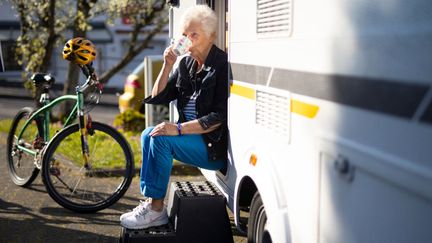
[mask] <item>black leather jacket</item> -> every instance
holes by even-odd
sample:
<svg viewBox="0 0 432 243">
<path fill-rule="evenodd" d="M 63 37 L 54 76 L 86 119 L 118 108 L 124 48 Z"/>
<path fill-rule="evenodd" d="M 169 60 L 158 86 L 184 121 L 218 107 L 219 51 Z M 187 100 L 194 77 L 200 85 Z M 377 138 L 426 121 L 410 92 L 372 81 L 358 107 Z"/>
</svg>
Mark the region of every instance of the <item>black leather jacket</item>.
<svg viewBox="0 0 432 243">
<path fill-rule="evenodd" d="M 207 147 L 208 155 L 210 160 L 227 160 L 227 110 L 228 88 L 228 69 L 227 54 L 223 51 L 213 45 L 208 55 L 203 68 L 199 75 L 195 75 L 196 71 L 196 62 L 192 57 L 187 56 L 180 60 L 179 66 L 169 78 L 166 88 L 153 98 L 149 96 L 142 101 L 149 104 L 167 104 L 171 101 L 177 99 L 177 107 L 179 114 L 179 122 L 184 122 L 185 118 L 183 110 L 188 102 L 190 97 L 194 92 L 194 88 L 200 91 L 196 101 L 196 109 L 198 122 L 202 127 L 205 130 L 216 124 L 222 123 L 217 129 L 209 133 L 202 134 Z"/>
</svg>

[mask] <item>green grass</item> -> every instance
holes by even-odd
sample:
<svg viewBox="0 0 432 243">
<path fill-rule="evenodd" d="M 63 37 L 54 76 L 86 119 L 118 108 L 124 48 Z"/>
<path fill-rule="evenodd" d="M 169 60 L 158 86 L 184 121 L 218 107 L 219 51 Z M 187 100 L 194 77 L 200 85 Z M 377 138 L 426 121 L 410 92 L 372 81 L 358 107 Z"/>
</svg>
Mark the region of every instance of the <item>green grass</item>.
<svg viewBox="0 0 432 243">
<path fill-rule="evenodd" d="M 9 132 L 10 127 L 12 120 L 10 119 L 3 119 L 5 120 L 0 120 L 0 132 L 7 133 Z"/>
<path fill-rule="evenodd" d="M 113 138 L 104 133 L 96 131 L 94 135 L 87 136 L 90 153 L 90 160 L 94 169 L 110 169 L 123 168 L 124 164 L 125 156 L 121 147 Z M 73 161 L 78 161 L 78 163 L 82 163 L 83 159 L 81 151 L 81 142 L 80 133 L 76 132 L 68 137 L 59 144 L 56 154 L 61 154 L 63 158 Z M 139 139 L 130 134 L 123 134 L 128 141 L 134 154 L 135 166 L 140 166 L 140 148 Z"/>
<path fill-rule="evenodd" d="M 112 138 L 104 134 L 98 133 L 96 136 L 88 136 L 91 159 L 91 161 L 98 161 L 92 164 L 94 168 L 108 168 L 112 169 L 120 167 L 121 163 L 124 158 L 121 148 Z M 62 157 L 72 161 L 79 161 L 78 164 L 82 163 L 83 159 L 81 151 L 81 144 L 79 131 L 61 142 L 55 154 L 61 154 Z M 128 142 L 134 155 L 135 168 L 141 167 L 141 156 L 140 133 L 124 132 L 120 131 Z M 9 131 L 12 120 L 8 119 L 6 120 L 0 120 L 0 132 L 7 134 Z M 53 137 L 56 131 L 60 130 L 61 126 L 57 124 L 52 124 L 50 128 L 50 136 Z M 110 156 L 106 156 L 108 152 Z"/>
</svg>

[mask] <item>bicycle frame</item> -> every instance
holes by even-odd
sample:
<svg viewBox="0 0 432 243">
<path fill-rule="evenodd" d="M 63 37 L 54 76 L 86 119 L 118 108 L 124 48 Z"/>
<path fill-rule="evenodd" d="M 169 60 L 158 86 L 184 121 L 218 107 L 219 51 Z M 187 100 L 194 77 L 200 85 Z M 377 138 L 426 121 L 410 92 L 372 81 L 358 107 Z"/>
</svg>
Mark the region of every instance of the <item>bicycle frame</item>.
<svg viewBox="0 0 432 243">
<path fill-rule="evenodd" d="M 81 137 L 83 153 L 84 160 L 87 165 L 88 158 L 88 148 L 86 135 L 87 135 L 86 121 L 83 110 L 84 108 L 84 100 L 83 91 L 87 86 L 91 78 L 89 75 L 85 84 L 81 88 L 76 86 L 76 95 L 64 95 L 59 97 L 52 101 L 50 101 L 47 94 L 42 94 L 41 99 L 45 105 L 39 109 L 34 113 L 30 117 L 26 122 L 20 132 L 17 139 L 18 142 L 21 138 L 28 125 L 39 116 L 44 113 L 43 126 L 43 131 L 44 141 L 50 141 L 50 132 L 49 130 L 50 118 L 49 114 L 51 109 L 60 103 L 68 100 L 75 101 L 75 104 L 66 121 L 63 127 L 70 125 L 75 119 L 76 115 L 78 115 L 78 120 L 81 133 Z M 18 149 L 35 156 L 38 153 L 21 145 L 17 144 Z"/>
</svg>

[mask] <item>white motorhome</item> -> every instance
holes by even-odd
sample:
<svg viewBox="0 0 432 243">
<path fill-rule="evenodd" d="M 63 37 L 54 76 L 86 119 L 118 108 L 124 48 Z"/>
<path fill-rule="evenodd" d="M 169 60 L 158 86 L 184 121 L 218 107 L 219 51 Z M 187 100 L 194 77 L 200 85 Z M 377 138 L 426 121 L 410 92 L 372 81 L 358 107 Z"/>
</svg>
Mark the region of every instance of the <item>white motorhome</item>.
<svg viewBox="0 0 432 243">
<path fill-rule="evenodd" d="M 207 179 L 213 181 L 224 192 L 238 228 L 248 233 L 248 238 L 254 242 L 336 243 L 432 242 L 432 2 L 428 0 L 407 1 L 397 0 L 342 1 L 280 0 L 181 0 L 173 2 L 171 24 L 172 36 L 179 36 L 178 21 L 183 10 L 194 4 L 210 4 L 220 18 L 217 45 L 228 53 L 233 76 L 229 99 L 229 166 L 225 172 L 203 171 Z"/>
</svg>

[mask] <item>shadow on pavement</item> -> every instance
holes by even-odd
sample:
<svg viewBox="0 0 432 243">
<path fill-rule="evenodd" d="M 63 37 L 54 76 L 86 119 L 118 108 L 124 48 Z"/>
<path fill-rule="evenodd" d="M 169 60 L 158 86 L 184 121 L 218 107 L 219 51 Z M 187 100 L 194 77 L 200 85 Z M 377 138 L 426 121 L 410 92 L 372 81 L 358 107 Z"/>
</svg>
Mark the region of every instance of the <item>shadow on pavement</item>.
<svg viewBox="0 0 432 243">
<path fill-rule="evenodd" d="M 85 225 L 88 224 L 117 225 L 119 222 L 96 218 L 97 214 L 92 214 L 77 220 L 77 214 L 70 213 L 69 215 L 61 208 L 45 209 L 41 209 L 50 217 L 44 218 L 32 212 L 32 210 L 15 203 L 8 202 L 0 199 L 0 242 L 118 242 L 118 238 L 109 236 L 101 235 L 85 231 L 83 226 L 83 230 L 69 229 L 65 227 L 65 224 L 72 224 L 77 223 Z M 72 222 L 68 216 L 72 216 L 76 219 Z M 51 216 L 63 216 L 64 220 L 61 220 L 57 217 Z M 12 216 L 20 214 L 20 217 Z M 19 220 L 13 219 L 19 217 Z"/>
<path fill-rule="evenodd" d="M 117 220 L 115 221 L 104 218 L 103 217 L 109 216 L 116 215 L 120 216 L 120 214 L 116 213 L 96 212 L 98 213 L 82 214 L 73 212 L 63 208 L 55 207 L 43 207 L 45 208 L 41 208 L 39 212 L 45 215 L 48 215 L 56 217 L 73 217 L 75 221 L 80 223 L 83 224 L 92 224 L 105 225 L 119 225 L 119 222 Z"/>
<path fill-rule="evenodd" d="M 3 200 L 0 197 L 0 212 L 8 210 L 7 211 L 8 213 L 12 213 L 17 212 L 15 213 L 20 213 L 28 211 L 30 211 L 31 210 L 27 208 L 15 203 L 7 202 Z"/>
<path fill-rule="evenodd" d="M 3 242 L 84 242 L 118 242 L 118 238 L 100 235 L 93 233 L 64 228 L 62 228 L 55 226 L 56 222 L 48 224 L 46 222 L 42 222 L 37 219 L 14 220 L 9 218 L 5 219 L 0 217 L 0 223 L 1 227 L 0 232 L 0 241 Z"/>
</svg>

